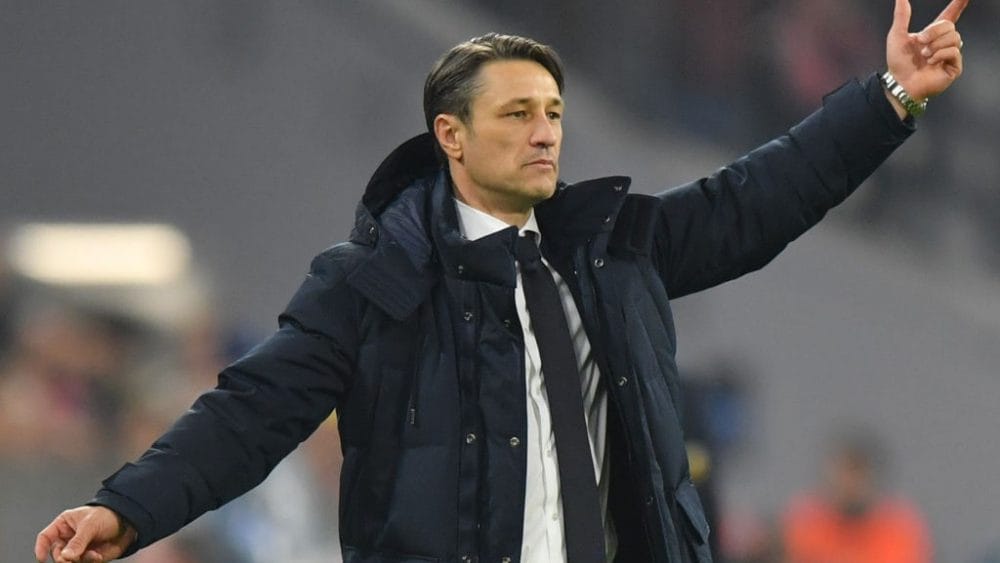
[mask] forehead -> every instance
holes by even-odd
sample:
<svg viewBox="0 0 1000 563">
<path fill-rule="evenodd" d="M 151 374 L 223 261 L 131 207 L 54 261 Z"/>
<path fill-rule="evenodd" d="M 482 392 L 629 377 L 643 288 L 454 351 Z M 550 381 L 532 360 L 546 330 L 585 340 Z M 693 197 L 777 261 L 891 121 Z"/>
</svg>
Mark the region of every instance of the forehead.
<svg viewBox="0 0 1000 563">
<path fill-rule="evenodd" d="M 479 104 L 501 105 L 517 100 L 540 101 L 547 104 L 562 102 L 557 83 L 550 73 L 539 63 L 528 60 L 500 60 L 487 62 L 480 68 L 477 77 L 479 82 L 474 103 Z"/>
</svg>

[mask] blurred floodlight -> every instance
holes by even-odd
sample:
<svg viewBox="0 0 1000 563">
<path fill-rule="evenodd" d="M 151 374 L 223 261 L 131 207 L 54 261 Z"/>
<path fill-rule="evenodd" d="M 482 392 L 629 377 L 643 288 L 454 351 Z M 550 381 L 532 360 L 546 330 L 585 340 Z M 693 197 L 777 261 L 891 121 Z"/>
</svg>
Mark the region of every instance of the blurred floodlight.
<svg viewBox="0 0 1000 563">
<path fill-rule="evenodd" d="M 41 282 L 58 285 L 146 285 L 163 284 L 177 281 L 188 271 L 191 252 L 187 237 L 173 226 L 161 224 L 110 224 L 36 223 L 23 225 L 15 230 L 10 241 L 10 262 L 14 269 L 27 277 Z"/>
</svg>

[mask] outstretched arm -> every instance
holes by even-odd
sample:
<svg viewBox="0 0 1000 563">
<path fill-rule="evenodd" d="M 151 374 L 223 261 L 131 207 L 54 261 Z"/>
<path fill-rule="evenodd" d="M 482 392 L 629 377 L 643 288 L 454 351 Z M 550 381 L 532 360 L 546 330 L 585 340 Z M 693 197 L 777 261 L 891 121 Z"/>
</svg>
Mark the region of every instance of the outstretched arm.
<svg viewBox="0 0 1000 563">
<path fill-rule="evenodd" d="M 56 563 L 102 563 L 128 554 L 174 532 L 203 513 L 216 508 L 259 484 L 277 464 L 325 420 L 349 385 L 353 373 L 357 300 L 344 286 L 344 261 L 334 250 L 315 258 L 311 271 L 280 318 L 280 328 L 273 336 L 221 372 L 217 388 L 204 394 L 144 455 L 106 479 L 91 505 L 65 511 L 37 536 L 34 555 L 40 562 L 50 555 Z"/>
<path fill-rule="evenodd" d="M 913 131 L 913 122 L 901 104 L 873 77 L 863 84 L 850 82 L 825 98 L 824 107 L 779 137 L 710 176 L 659 194 L 661 220 L 655 236 L 657 265 L 669 293 L 674 298 L 717 285 L 764 266 L 789 243 L 817 223 L 827 211 L 848 197 Z M 889 70 L 914 101 L 923 101 L 944 92 L 962 72 L 961 38 L 954 26 L 969 0 L 952 0 L 935 21 L 918 33 L 909 33 L 910 9 L 909 0 L 896 0 L 894 19 L 887 36 L 886 58 Z"/>
<path fill-rule="evenodd" d="M 893 22 L 886 39 L 886 58 L 888 70 L 916 102 L 924 101 L 942 93 L 961 75 L 963 68 L 961 51 L 962 39 L 956 28 L 957 22 L 970 0 L 952 0 L 933 22 L 917 33 L 910 33 L 911 7 L 909 0 L 896 0 Z M 887 96 L 902 119 L 908 115 L 901 103 L 886 92 Z"/>
</svg>

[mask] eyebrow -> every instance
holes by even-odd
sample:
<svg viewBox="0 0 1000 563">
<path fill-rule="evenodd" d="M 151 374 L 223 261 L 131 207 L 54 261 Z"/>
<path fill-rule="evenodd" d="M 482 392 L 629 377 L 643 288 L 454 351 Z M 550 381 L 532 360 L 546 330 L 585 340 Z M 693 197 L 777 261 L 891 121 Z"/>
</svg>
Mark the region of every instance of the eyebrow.
<svg viewBox="0 0 1000 563">
<path fill-rule="evenodd" d="M 524 97 L 526 98 L 520 98 L 509 100 L 498 107 L 502 108 L 513 106 L 529 104 L 536 100 L 534 98 Z M 561 107 L 565 105 L 562 98 L 557 97 L 555 98 L 551 98 L 546 101 L 546 106 L 554 106 Z"/>
</svg>

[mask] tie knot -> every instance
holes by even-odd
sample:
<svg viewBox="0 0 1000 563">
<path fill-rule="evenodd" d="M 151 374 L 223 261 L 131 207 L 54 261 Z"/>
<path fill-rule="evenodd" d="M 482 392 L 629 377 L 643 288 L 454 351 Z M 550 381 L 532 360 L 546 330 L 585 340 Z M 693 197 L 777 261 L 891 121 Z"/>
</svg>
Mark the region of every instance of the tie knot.
<svg viewBox="0 0 1000 563">
<path fill-rule="evenodd" d="M 522 269 L 533 271 L 540 263 L 541 255 L 536 242 L 534 233 L 529 232 L 524 236 L 519 236 L 517 240 L 515 249 L 517 261 L 521 264 Z"/>
</svg>

